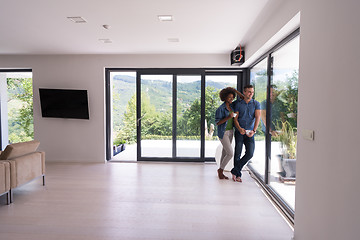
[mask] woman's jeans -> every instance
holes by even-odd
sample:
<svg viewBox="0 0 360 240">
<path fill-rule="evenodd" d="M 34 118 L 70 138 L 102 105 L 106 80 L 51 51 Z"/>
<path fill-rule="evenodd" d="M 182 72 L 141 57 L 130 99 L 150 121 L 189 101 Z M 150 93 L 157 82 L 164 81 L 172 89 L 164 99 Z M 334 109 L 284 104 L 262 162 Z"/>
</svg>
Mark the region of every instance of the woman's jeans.
<svg viewBox="0 0 360 240">
<path fill-rule="evenodd" d="M 254 136 L 250 138 L 245 134 L 243 135 L 237 130 L 235 130 L 235 150 L 234 163 L 234 167 L 231 171 L 231 173 L 237 177 L 241 177 L 242 175 L 241 171 L 243 167 L 253 156 L 255 145 Z M 241 159 L 240 157 L 242 152 L 242 148 L 244 144 L 245 146 L 245 154 Z"/>
<path fill-rule="evenodd" d="M 224 134 L 223 139 L 219 139 L 222 144 L 223 148 L 222 153 L 220 160 L 220 168 L 222 169 L 226 168 L 225 167 L 234 155 L 233 154 L 232 142 L 233 136 L 233 130 L 226 130 Z"/>
</svg>

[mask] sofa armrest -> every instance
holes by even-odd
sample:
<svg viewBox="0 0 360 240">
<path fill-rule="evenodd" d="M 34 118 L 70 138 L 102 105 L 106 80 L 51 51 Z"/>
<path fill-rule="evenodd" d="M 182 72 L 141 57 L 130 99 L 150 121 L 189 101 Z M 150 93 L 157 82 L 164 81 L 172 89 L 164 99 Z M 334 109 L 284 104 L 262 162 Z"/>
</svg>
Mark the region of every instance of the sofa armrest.
<svg viewBox="0 0 360 240">
<path fill-rule="evenodd" d="M 24 184 L 38 177 L 42 176 L 44 171 L 43 169 L 43 165 L 42 156 L 44 155 L 39 152 L 33 152 L 35 153 L 28 154 L 11 160 L 7 160 L 10 164 L 11 179 L 10 180 L 11 184 L 11 188 L 15 188 Z"/>
<path fill-rule="evenodd" d="M 0 195 L 9 191 L 10 189 L 10 165 L 8 162 L 4 161 L 0 161 Z"/>
</svg>

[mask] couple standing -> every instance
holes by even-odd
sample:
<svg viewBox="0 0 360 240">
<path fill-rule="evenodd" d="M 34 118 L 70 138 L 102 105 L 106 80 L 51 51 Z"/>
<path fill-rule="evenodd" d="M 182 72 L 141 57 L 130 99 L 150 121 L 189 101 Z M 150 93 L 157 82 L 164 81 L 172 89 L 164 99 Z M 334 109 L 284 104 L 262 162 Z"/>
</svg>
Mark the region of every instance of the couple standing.
<svg viewBox="0 0 360 240">
<path fill-rule="evenodd" d="M 252 98 L 254 94 L 254 88 L 251 84 L 244 87 L 244 95 L 232 87 L 225 88 L 220 91 L 220 98 L 224 103 L 216 110 L 215 119 L 218 129 L 218 136 L 223 146 L 222 154 L 220 160 L 220 167 L 218 170 L 218 175 L 219 179 L 228 179 L 228 177 L 224 175 L 223 171 L 228 162 L 234 157 L 234 166 L 231 171 L 233 181 L 242 182 L 241 176 L 242 176 L 241 170 L 246 163 L 252 158 L 255 147 L 254 135 L 259 124 L 260 118 L 260 103 Z M 235 128 L 235 156 L 231 145 L 234 133 L 234 126 Z M 245 145 L 245 155 L 240 158 L 243 145 Z M 236 94 L 241 98 L 234 101 Z"/>
</svg>

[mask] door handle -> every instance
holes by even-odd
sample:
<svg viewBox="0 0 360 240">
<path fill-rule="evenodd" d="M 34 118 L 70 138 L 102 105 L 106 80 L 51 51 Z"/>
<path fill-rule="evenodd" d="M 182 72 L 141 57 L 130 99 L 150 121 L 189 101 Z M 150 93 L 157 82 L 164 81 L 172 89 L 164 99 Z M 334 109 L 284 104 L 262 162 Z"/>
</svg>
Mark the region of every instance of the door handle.
<svg viewBox="0 0 360 240">
<path fill-rule="evenodd" d="M 145 113 L 144 115 L 137 119 L 137 126 L 139 126 L 140 120 L 147 114 Z"/>
</svg>

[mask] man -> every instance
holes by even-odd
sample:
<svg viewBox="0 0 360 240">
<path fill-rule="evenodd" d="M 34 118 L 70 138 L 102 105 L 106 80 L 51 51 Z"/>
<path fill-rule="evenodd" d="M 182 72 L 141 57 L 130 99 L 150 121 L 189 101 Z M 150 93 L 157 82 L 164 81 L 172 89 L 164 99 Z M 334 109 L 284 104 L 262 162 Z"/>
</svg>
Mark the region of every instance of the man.
<svg viewBox="0 0 360 240">
<path fill-rule="evenodd" d="M 241 176 L 242 176 L 241 171 L 243 167 L 252 157 L 254 152 L 255 146 L 254 134 L 255 134 L 260 121 L 260 103 L 252 98 L 254 94 L 254 88 L 251 84 L 244 87 L 244 99 L 234 101 L 234 112 L 238 112 L 239 114 L 237 118 L 238 121 L 235 121 L 236 128 L 235 133 L 235 148 L 234 163 L 234 167 L 231 171 L 233 180 L 238 182 L 242 182 Z M 245 145 L 245 155 L 240 159 L 243 145 Z M 234 89 L 238 95 L 242 94 L 235 89 Z"/>
<path fill-rule="evenodd" d="M 276 131 L 276 123 L 280 121 L 280 123 L 285 121 L 285 107 L 283 101 L 281 101 L 278 97 L 282 91 L 277 91 L 275 85 L 271 85 L 270 88 L 270 96 L 271 114 L 270 127 L 269 131 L 272 136 L 278 136 L 278 134 Z M 260 103 L 261 110 L 261 122 L 262 130 L 265 134 L 266 130 L 266 100 L 265 100 Z"/>
</svg>

